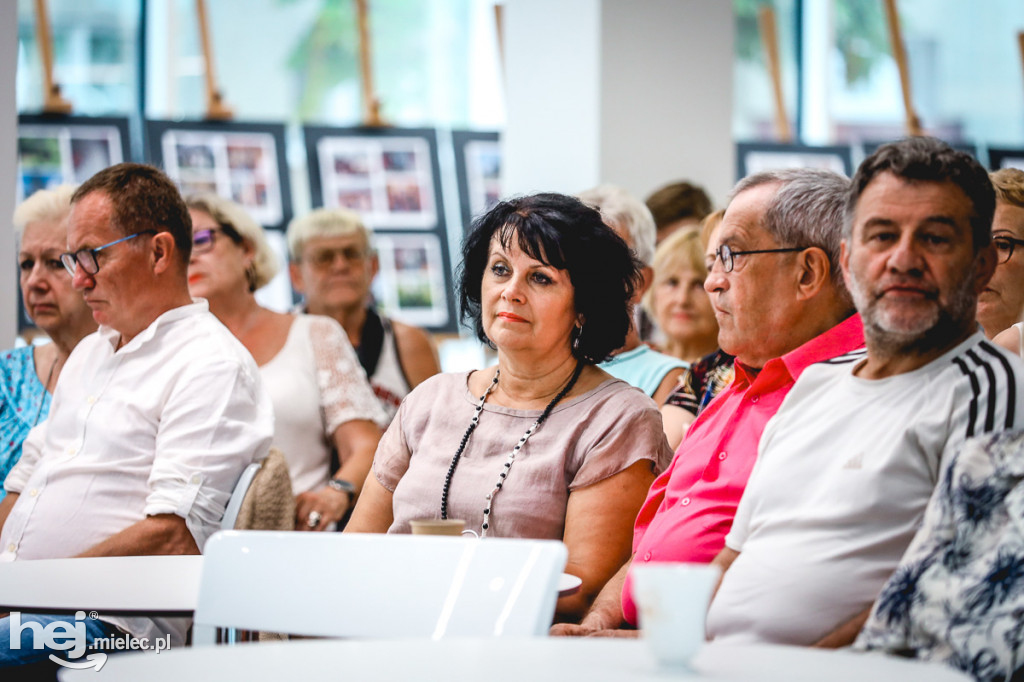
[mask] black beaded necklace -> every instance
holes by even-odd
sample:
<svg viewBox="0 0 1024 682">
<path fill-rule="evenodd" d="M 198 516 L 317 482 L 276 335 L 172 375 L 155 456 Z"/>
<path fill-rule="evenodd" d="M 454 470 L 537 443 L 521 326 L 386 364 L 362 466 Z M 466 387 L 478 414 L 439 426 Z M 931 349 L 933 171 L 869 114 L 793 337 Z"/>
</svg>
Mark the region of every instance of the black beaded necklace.
<svg viewBox="0 0 1024 682">
<path fill-rule="evenodd" d="M 510 453 L 493 489 L 486 497 L 486 506 L 483 511 L 484 517 L 481 529 L 481 537 L 485 537 L 489 528 L 493 499 L 501 489 L 504 481 L 518 453 L 529 438 L 548 417 L 556 405 L 566 396 L 576 383 L 584 366 L 582 361 L 577 361 L 574 371 L 568 383 L 548 404 L 534 423 L 529 427 Z M 441 519 L 447 519 L 448 497 L 452 478 L 458 463 L 472 433 L 478 424 L 480 416 L 487 398 L 498 384 L 500 373 L 498 369 L 486 391 L 480 398 L 474 414 L 448 469 L 443 486 L 441 500 Z"/>
</svg>

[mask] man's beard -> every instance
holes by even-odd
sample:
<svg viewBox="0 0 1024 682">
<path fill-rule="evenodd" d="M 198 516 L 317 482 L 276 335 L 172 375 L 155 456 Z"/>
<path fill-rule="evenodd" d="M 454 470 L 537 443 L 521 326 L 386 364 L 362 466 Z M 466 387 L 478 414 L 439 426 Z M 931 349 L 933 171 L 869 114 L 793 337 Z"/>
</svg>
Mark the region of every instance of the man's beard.
<svg viewBox="0 0 1024 682">
<path fill-rule="evenodd" d="M 943 306 L 937 299 L 933 301 L 932 314 L 920 315 L 918 320 L 904 323 L 893 315 L 893 311 L 882 308 L 879 298 L 862 284 L 851 269 L 849 289 L 864 326 L 865 335 L 870 345 L 887 354 L 920 354 L 938 349 L 943 350 L 949 348 L 976 326 L 975 318 L 977 295 L 974 289 L 974 283 L 977 264 L 973 261 L 971 266 L 950 293 L 949 302 Z"/>
</svg>

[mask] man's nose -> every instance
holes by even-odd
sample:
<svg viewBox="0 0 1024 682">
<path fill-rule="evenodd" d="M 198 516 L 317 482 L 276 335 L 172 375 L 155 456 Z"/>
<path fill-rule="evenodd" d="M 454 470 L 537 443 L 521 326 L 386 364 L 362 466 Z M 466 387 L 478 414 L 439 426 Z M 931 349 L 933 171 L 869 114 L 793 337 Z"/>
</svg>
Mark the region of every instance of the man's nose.
<svg viewBox="0 0 1024 682">
<path fill-rule="evenodd" d="M 94 285 L 94 280 L 93 276 L 88 274 L 81 266 L 76 266 L 75 271 L 72 277 L 72 285 L 74 289 L 79 290 L 89 288 Z"/>
<path fill-rule="evenodd" d="M 919 250 L 919 245 L 912 234 L 903 235 L 891 250 L 888 262 L 890 268 L 896 271 L 901 272 L 919 271 L 923 269 L 924 260 Z"/>
</svg>

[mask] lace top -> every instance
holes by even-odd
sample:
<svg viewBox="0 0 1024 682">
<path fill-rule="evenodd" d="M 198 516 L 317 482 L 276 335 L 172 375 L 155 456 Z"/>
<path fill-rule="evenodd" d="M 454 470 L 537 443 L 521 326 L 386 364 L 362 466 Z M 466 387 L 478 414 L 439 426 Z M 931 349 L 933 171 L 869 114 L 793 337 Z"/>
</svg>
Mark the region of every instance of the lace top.
<svg viewBox="0 0 1024 682">
<path fill-rule="evenodd" d="M 5 479 L 10 470 L 21 457 L 22 443 L 30 430 L 37 422 L 45 419 L 49 411 L 51 397 L 39 380 L 35 369 L 32 346 L 7 351 L 0 355 L 0 484 Z M 7 494 L 0 487 L 0 500 Z"/>
<path fill-rule="evenodd" d="M 275 357 L 260 367 L 264 385 L 271 397 L 275 415 L 275 431 L 273 444 L 282 451 L 288 463 L 294 492 L 298 494 L 324 486 L 329 476 L 333 445 L 331 437 L 340 424 L 357 419 L 369 420 L 381 425 L 386 424 L 386 418 L 367 381 L 365 374 L 341 326 L 333 319 L 321 316 L 299 314 L 295 317 L 285 344 Z"/>
</svg>

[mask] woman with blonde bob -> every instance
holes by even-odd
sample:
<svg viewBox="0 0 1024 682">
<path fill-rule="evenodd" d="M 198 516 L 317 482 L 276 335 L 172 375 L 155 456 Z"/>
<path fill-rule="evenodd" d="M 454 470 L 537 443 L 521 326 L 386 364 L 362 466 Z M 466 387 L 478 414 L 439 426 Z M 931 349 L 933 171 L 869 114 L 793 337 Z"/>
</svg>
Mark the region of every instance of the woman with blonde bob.
<svg viewBox="0 0 1024 682">
<path fill-rule="evenodd" d="M 703 230 L 691 228 L 676 231 L 659 244 L 653 258 L 654 283 L 643 298 L 643 306 L 656 321 L 665 338 L 661 351 L 692 364 L 718 348 L 718 326 L 710 300 L 703 287 L 707 272 L 705 261 L 706 238 L 702 239 L 702 232 L 709 234 L 720 223 L 723 212 L 718 211 L 707 218 Z"/>
<path fill-rule="evenodd" d="M 0 499 L 5 495 L 2 484 L 7 474 L 21 456 L 22 444 L 30 429 L 48 416 L 51 395 L 66 360 L 79 341 L 98 328 L 90 309 L 72 285 L 71 278 L 60 261 L 60 254 L 68 248 L 66 218 L 70 210 L 70 200 L 75 188 L 66 185 L 50 190 L 38 190 L 17 207 L 13 219 L 15 231 L 19 238 L 18 264 L 20 289 L 26 312 L 35 324 L 50 337 L 53 343 L 10 350 L 0 354 Z"/>
<path fill-rule="evenodd" d="M 381 433 L 378 425 L 385 419 L 343 330 L 334 320 L 320 316 L 279 313 L 260 306 L 253 294 L 277 273 L 277 263 L 260 226 L 235 203 L 214 195 L 202 195 L 186 199 L 193 222 L 193 249 L 189 267 L 190 294 L 207 299 L 211 310 L 247 348 L 260 368 L 263 383 L 272 397 L 275 415 L 274 445 L 284 453 L 296 498 L 295 529 L 324 531 L 344 518 L 360 492 Z M 341 467 L 331 476 L 332 449 L 336 450 Z"/>
</svg>

